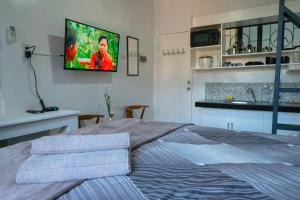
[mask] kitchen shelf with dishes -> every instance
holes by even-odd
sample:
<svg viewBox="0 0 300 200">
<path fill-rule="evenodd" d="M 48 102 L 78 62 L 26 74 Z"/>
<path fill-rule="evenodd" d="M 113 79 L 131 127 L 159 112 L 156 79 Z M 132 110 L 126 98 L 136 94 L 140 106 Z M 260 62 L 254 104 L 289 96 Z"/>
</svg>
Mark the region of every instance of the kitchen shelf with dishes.
<svg viewBox="0 0 300 200">
<path fill-rule="evenodd" d="M 266 64 L 262 65 L 257 65 L 239 66 L 232 66 L 214 67 L 196 67 L 190 69 L 192 70 L 206 71 L 215 70 L 232 70 L 249 69 L 262 69 L 271 68 L 275 68 L 275 64 Z M 299 71 L 300 73 L 300 63 L 288 63 L 280 65 L 288 71 Z"/>
<path fill-rule="evenodd" d="M 268 52 L 259 52 L 251 53 L 235 54 L 225 54 L 221 56 L 225 58 L 244 57 L 248 57 L 250 56 L 252 57 L 259 56 L 263 56 L 274 55 L 275 57 L 276 51 L 270 51 Z M 283 50 L 282 53 L 283 54 L 300 53 L 300 49 L 297 49 L 293 50 Z"/>
<path fill-rule="evenodd" d="M 236 22 L 233 26 L 232 23 L 217 24 L 209 26 L 191 27 L 190 32 L 190 62 L 191 70 L 201 70 L 205 71 L 216 70 L 225 70 L 264 69 L 275 69 L 276 57 L 276 38 L 275 38 L 277 32 L 276 21 L 271 21 L 267 22 L 264 18 L 265 24 L 255 24 L 254 26 L 252 20 Z M 286 29 L 290 28 L 293 31 L 287 31 L 287 33 L 291 32 L 291 35 L 286 34 L 285 43 L 284 45 L 287 50 L 282 51 L 282 59 L 281 57 L 282 67 L 287 71 L 300 71 L 300 30 L 296 30 L 287 21 Z M 241 24 L 240 26 L 236 26 L 236 24 Z"/>
</svg>

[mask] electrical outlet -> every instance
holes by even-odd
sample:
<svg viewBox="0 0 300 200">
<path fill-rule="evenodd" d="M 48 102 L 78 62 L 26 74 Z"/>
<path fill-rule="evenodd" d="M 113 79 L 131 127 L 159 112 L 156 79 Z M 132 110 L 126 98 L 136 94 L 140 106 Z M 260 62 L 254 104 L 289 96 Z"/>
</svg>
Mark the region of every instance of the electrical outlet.
<svg viewBox="0 0 300 200">
<path fill-rule="evenodd" d="M 29 59 L 30 58 L 32 57 L 32 51 L 31 50 L 26 48 L 25 51 L 25 58 Z"/>
<path fill-rule="evenodd" d="M 34 45 L 26 43 L 23 43 L 22 46 L 24 51 L 23 58 L 23 62 L 26 62 L 28 58 L 30 58 L 32 56 L 31 51 L 31 47 L 34 46 Z"/>
<path fill-rule="evenodd" d="M 17 40 L 15 27 L 11 25 L 7 27 L 6 30 L 6 43 L 10 45 L 16 42 Z"/>
</svg>

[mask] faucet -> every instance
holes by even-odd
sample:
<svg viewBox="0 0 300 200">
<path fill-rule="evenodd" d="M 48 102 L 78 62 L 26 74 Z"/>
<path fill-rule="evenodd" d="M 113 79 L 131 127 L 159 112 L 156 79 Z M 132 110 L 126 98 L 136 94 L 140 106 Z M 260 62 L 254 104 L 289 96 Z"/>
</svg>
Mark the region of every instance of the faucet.
<svg viewBox="0 0 300 200">
<path fill-rule="evenodd" d="M 247 93 L 251 93 L 253 99 L 252 102 L 255 103 L 256 101 L 255 95 L 253 89 L 251 88 L 247 88 L 246 91 Z"/>
</svg>

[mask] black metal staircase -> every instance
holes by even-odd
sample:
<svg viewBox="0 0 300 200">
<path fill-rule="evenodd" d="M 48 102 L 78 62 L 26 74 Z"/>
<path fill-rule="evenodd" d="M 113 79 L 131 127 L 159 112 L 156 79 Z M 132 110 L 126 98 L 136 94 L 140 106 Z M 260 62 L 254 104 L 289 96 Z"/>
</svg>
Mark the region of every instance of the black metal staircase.
<svg viewBox="0 0 300 200">
<path fill-rule="evenodd" d="M 274 85 L 274 91 L 273 112 L 272 133 L 273 134 L 277 134 L 277 130 L 283 130 L 300 131 L 300 125 L 286 124 L 278 123 L 279 100 L 280 94 L 281 93 L 300 93 L 300 88 L 281 88 L 280 80 L 281 72 L 281 59 L 283 46 L 284 42 L 283 43 L 284 37 L 284 19 L 286 18 L 300 28 L 300 17 L 296 14 L 294 13 L 286 7 L 285 6 L 285 0 L 279 0 L 279 5 L 278 26 L 277 48 L 276 55 L 275 80 Z"/>
</svg>

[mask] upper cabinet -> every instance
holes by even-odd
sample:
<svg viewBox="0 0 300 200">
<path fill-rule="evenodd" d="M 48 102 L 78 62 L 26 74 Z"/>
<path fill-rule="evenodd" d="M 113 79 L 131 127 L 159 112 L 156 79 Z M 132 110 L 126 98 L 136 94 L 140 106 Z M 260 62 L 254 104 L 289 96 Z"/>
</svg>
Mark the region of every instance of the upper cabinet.
<svg viewBox="0 0 300 200">
<path fill-rule="evenodd" d="M 254 68 L 274 68 L 276 61 L 275 57 L 277 42 L 277 32 L 278 26 L 276 14 L 279 10 L 275 5 L 256 8 L 253 8 L 231 12 L 208 16 L 195 17 L 191 17 L 190 22 L 190 64 L 191 69 L 202 70 L 228 70 Z M 285 26 L 284 49 L 282 59 L 282 67 L 287 70 L 300 70 L 300 29 L 296 27 L 293 23 L 286 21 Z M 297 4 L 298 8 L 300 11 L 300 4 Z"/>
</svg>

